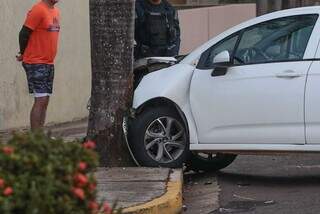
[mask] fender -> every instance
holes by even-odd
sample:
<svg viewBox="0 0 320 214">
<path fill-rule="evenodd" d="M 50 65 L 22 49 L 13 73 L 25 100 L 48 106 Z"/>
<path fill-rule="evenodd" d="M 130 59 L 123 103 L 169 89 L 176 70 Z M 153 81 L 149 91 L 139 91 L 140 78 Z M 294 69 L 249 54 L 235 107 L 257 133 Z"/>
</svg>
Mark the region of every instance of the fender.
<svg viewBox="0 0 320 214">
<path fill-rule="evenodd" d="M 190 85 L 192 78 L 193 72 L 195 68 L 188 64 L 176 64 L 176 65 L 156 71 L 145 76 L 143 78 L 138 86 L 134 92 L 133 103 L 133 108 L 137 109 L 150 100 L 157 98 L 165 98 L 171 101 L 182 111 L 185 116 L 187 120 L 187 127 L 189 127 L 189 136 L 190 144 L 198 144 L 197 130 L 193 115 L 191 109 L 190 101 L 189 96 Z"/>
</svg>

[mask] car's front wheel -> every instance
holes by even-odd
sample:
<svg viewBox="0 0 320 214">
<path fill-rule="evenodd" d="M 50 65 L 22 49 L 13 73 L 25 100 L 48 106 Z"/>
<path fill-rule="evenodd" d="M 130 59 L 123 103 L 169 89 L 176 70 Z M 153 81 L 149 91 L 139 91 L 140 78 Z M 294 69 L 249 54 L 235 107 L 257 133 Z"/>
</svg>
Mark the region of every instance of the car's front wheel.
<svg viewBox="0 0 320 214">
<path fill-rule="evenodd" d="M 136 118 L 131 120 L 129 124 L 129 129 L 128 138 L 133 155 L 140 165 L 144 166 L 153 167 L 157 166 L 175 168 L 181 167 L 187 158 L 189 151 L 189 142 L 185 126 L 183 121 L 175 110 L 169 107 L 163 106 L 152 108 L 147 108 L 140 113 Z"/>
</svg>

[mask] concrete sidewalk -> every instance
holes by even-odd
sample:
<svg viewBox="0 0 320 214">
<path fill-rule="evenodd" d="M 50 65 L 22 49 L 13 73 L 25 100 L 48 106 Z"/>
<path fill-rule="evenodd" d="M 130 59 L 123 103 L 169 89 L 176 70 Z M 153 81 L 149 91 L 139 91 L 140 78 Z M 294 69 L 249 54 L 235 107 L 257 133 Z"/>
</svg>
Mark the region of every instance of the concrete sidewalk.
<svg viewBox="0 0 320 214">
<path fill-rule="evenodd" d="M 97 181 L 98 199 L 100 201 L 107 201 L 111 204 L 117 201 L 118 207 L 124 208 L 123 213 L 138 214 L 176 214 L 182 212 L 182 191 L 183 175 L 181 169 L 174 170 L 163 168 L 146 168 L 134 167 L 132 168 L 98 168 L 96 172 Z M 78 139 L 82 139 L 86 136 L 87 124 L 87 119 L 83 119 L 83 120 L 62 124 L 50 126 L 46 127 L 46 130 L 50 131 L 52 136 L 63 139 L 68 142 Z M 5 141 L 10 138 L 12 130 L 0 131 L 0 140 Z"/>
<path fill-rule="evenodd" d="M 98 184 L 97 186 L 98 190 L 98 201 L 107 201 L 111 203 L 117 201 L 118 207 L 124 208 L 123 213 L 148 214 L 174 214 L 181 213 L 182 207 L 182 174 L 181 170 L 173 170 L 162 168 L 99 168 L 96 173 Z"/>
<path fill-rule="evenodd" d="M 62 138 L 66 141 L 68 142 L 73 141 L 77 139 L 82 139 L 86 136 L 87 130 L 88 121 L 87 118 L 85 118 L 80 120 L 69 122 L 68 122 L 61 124 L 50 124 L 48 125 L 44 128 L 46 132 L 50 132 L 52 136 L 56 137 L 57 138 Z M 12 135 L 13 132 L 18 131 L 26 132 L 29 130 L 26 128 L 16 128 L 18 129 L 0 130 L 0 141 L 1 141 L 5 142 L 9 140 Z"/>
</svg>

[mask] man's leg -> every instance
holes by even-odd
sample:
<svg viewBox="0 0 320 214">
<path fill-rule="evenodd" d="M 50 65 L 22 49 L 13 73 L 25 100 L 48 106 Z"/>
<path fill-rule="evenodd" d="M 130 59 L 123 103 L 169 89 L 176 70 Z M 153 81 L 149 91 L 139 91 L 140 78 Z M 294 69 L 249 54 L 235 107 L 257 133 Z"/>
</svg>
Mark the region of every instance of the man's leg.
<svg viewBox="0 0 320 214">
<path fill-rule="evenodd" d="M 47 108 L 49 101 L 49 96 L 46 96 L 42 97 L 35 97 L 34 103 L 31 111 L 30 116 L 31 130 L 33 131 L 44 128 L 43 127 L 45 122 Z"/>
<path fill-rule="evenodd" d="M 49 97 L 52 93 L 52 89 L 54 76 L 54 66 L 49 64 L 29 64 L 23 63 L 23 66 L 26 72 L 28 83 L 29 93 L 35 95 L 34 103 L 30 113 L 30 120 L 31 130 L 34 131 L 43 128 L 45 121 L 47 108 L 49 101 Z"/>
</svg>

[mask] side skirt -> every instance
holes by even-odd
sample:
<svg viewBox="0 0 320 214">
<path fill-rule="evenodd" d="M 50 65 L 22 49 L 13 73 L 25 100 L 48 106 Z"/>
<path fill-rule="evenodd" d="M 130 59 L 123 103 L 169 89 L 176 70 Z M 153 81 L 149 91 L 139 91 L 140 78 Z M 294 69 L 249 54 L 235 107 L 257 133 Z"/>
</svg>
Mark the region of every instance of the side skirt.
<svg viewBox="0 0 320 214">
<path fill-rule="evenodd" d="M 219 152 L 220 153 L 246 154 L 269 154 L 271 155 L 275 154 L 298 153 L 320 153 L 320 144 L 310 145 L 299 145 L 279 144 L 190 144 L 190 151 L 197 151 L 215 153 Z"/>
</svg>

